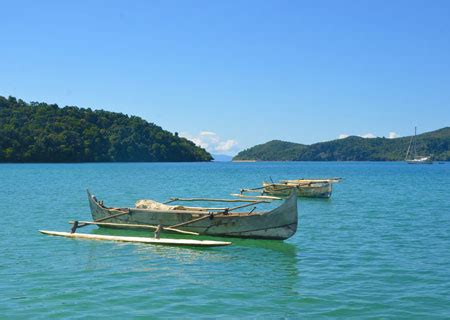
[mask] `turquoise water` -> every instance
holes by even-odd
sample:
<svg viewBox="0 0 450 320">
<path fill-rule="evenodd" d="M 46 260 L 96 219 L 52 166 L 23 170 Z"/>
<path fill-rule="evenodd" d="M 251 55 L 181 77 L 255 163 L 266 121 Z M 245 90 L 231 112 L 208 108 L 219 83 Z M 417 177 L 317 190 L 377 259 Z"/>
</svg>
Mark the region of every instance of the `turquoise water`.
<svg viewBox="0 0 450 320">
<path fill-rule="evenodd" d="M 168 317 L 197 318 L 364 318 L 450 318 L 450 164 L 412 165 L 401 163 L 192 163 L 185 164 L 62 164 L 0 165 L 0 211 L 3 217 L 0 229 L 0 318 L 164 318 Z M 234 240 L 234 246 L 204 249 L 168 247 L 80 240 L 43 236 L 37 229 L 69 230 L 68 220 L 76 218 L 82 220 L 91 219 L 84 189 L 89 188 L 109 205 L 129 206 L 142 197 L 164 200 L 171 196 L 207 196 L 222 197 L 243 187 L 258 186 L 262 180 L 304 177 L 330 177 L 344 177 L 343 183 L 336 185 L 331 200 L 303 199 L 299 201 L 300 220 L 297 235 L 286 241 Z M 100 231 L 93 227 L 82 231 L 116 234 L 148 235 L 144 232 Z"/>
</svg>

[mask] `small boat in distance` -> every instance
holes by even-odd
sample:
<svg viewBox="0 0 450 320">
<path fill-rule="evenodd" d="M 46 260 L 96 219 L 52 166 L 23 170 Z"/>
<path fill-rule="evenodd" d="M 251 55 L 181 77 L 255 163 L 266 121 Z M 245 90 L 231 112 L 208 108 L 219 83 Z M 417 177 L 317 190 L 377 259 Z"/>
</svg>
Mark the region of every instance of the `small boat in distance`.
<svg viewBox="0 0 450 320">
<path fill-rule="evenodd" d="M 106 206 L 88 191 L 88 200 L 94 222 L 90 223 L 102 227 L 128 229 L 157 228 L 164 231 L 190 234 L 261 239 L 284 240 L 290 238 L 296 233 L 298 221 L 297 200 L 294 192 L 279 206 L 269 211 L 256 211 L 256 205 L 264 203 L 270 203 L 271 199 L 254 197 L 253 199 L 221 199 L 199 198 L 172 198 L 168 201 L 162 203 L 151 200 L 138 200 L 134 208 L 115 208 Z M 194 207 L 171 204 L 178 201 L 182 202 L 189 201 L 246 203 L 232 207 Z M 247 207 L 252 207 L 251 211 L 236 211 Z"/>
<path fill-rule="evenodd" d="M 263 187 L 250 189 L 242 189 L 241 194 L 244 192 L 260 192 L 264 195 L 269 195 L 281 197 L 287 197 L 294 189 L 294 191 L 298 197 L 323 198 L 330 198 L 332 193 L 332 184 L 341 182 L 341 178 L 330 178 L 326 179 L 304 179 L 286 180 L 282 180 L 276 183 L 272 182 L 263 182 Z"/>
<path fill-rule="evenodd" d="M 417 127 L 415 127 L 415 131 L 414 136 L 412 136 L 406 153 L 405 160 L 408 164 L 432 164 L 433 162 L 431 158 L 431 156 L 418 156 L 417 153 L 416 139 L 417 131 Z"/>
</svg>

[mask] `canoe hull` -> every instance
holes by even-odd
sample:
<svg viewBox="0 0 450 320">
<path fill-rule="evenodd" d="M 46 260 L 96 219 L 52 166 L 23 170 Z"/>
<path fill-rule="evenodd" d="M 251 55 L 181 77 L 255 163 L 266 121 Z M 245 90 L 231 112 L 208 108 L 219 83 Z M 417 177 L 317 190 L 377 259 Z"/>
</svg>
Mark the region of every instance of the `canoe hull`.
<svg viewBox="0 0 450 320">
<path fill-rule="evenodd" d="M 309 185 L 291 185 L 283 184 L 263 183 L 264 189 L 264 193 L 276 196 L 285 197 L 289 195 L 292 189 L 296 189 L 295 190 L 298 197 L 321 198 L 330 198 L 332 193 L 332 183 L 323 182 L 325 183 L 317 183 Z"/>
<path fill-rule="evenodd" d="M 270 211 L 259 213 L 227 214 L 215 215 L 212 219 L 208 218 L 180 227 L 179 229 L 194 232 L 205 235 L 228 237 L 235 237 L 261 239 L 284 240 L 290 238 L 296 233 L 298 221 L 297 206 L 297 200 L 294 193 L 282 205 Z M 171 226 L 192 220 L 201 217 L 202 213 L 183 210 L 173 210 L 167 211 L 129 208 L 129 214 L 123 215 L 106 220 L 111 223 L 149 225 L 160 225 L 164 227 Z M 100 204 L 95 197 L 88 192 L 89 203 L 93 220 L 99 220 L 117 214 L 117 212 Z"/>
</svg>

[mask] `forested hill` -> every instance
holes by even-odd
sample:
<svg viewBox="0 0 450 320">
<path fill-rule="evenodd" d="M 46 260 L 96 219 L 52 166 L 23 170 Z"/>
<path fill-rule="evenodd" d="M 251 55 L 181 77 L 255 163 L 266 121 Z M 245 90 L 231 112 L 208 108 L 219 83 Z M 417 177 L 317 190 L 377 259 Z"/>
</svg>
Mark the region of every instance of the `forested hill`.
<svg viewBox="0 0 450 320">
<path fill-rule="evenodd" d="M 68 106 L 60 108 L 55 104 L 38 103 L 36 102 L 26 103 L 13 97 L 7 98 L 0 96 L 0 162 L 144 162 L 167 161 L 209 161 L 213 159 L 210 154 L 187 139 L 179 137 L 177 133 L 173 134 L 152 123 L 146 121 L 139 117 L 100 110 L 94 110 Z"/>
<path fill-rule="evenodd" d="M 300 144 L 275 140 L 259 145 L 250 148 L 239 153 L 233 160 L 287 161 L 391 161 L 404 160 L 405 156 L 411 137 L 405 137 L 392 139 L 382 138 L 363 138 L 355 136 L 351 136 L 344 139 L 341 139 L 309 145 Z M 434 160 L 439 160 L 450 161 L 450 126 L 442 129 L 418 135 L 416 140 L 417 142 L 417 151 L 418 155 L 426 156 L 431 155 Z"/>
</svg>

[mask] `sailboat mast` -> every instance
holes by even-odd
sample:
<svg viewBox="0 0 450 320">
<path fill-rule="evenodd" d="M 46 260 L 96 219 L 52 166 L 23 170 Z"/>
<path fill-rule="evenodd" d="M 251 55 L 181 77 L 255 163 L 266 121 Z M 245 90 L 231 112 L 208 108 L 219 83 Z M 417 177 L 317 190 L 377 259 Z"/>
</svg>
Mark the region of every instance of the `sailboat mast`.
<svg viewBox="0 0 450 320">
<path fill-rule="evenodd" d="M 415 126 L 414 142 L 413 147 L 413 159 L 416 159 L 417 157 L 417 148 L 416 144 L 417 146 L 416 137 L 417 131 L 417 127 Z"/>
<path fill-rule="evenodd" d="M 417 127 L 415 126 L 414 134 L 411 138 L 408 148 L 405 160 L 406 160 L 407 163 L 412 164 L 432 164 L 431 156 L 418 156 L 417 153 Z M 422 149 L 427 149 L 426 143 L 424 147 L 422 144 Z"/>
<path fill-rule="evenodd" d="M 408 160 L 408 156 L 409 156 L 413 140 L 413 137 L 411 137 L 408 147 L 405 158 L 405 162 L 406 161 Z"/>
</svg>

